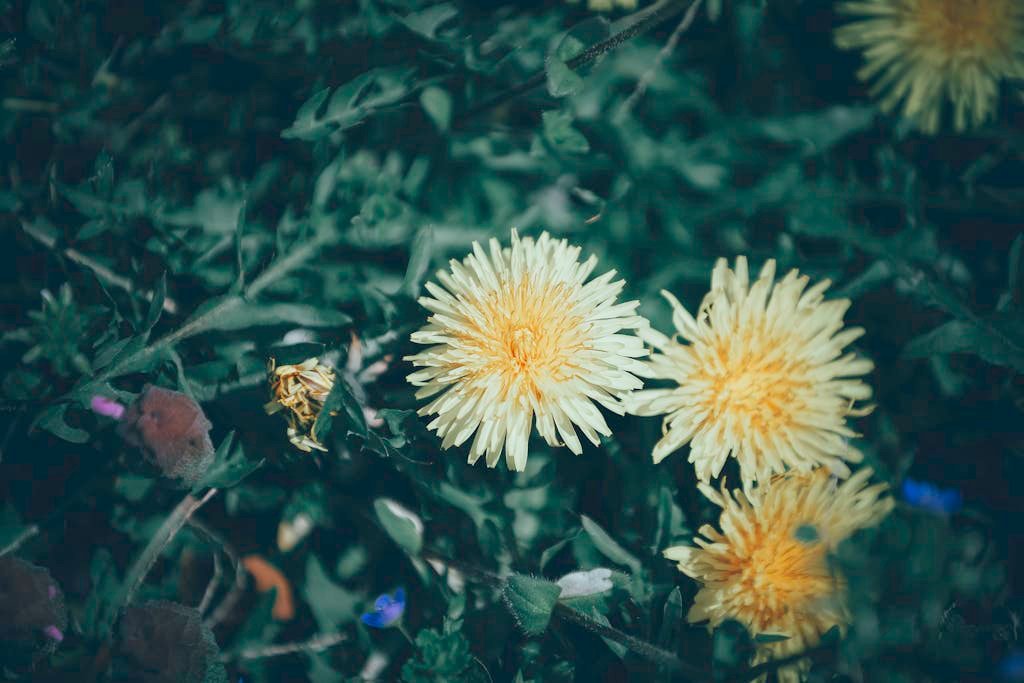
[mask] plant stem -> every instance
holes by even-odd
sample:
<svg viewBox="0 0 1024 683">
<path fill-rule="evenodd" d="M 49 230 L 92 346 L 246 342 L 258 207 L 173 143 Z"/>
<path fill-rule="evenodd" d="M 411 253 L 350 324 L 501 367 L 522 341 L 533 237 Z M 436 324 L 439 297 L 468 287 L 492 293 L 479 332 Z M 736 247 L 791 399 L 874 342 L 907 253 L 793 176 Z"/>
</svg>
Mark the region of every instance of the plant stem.
<svg viewBox="0 0 1024 683">
<path fill-rule="evenodd" d="M 596 634 L 623 645 L 641 657 L 657 663 L 688 679 L 705 680 L 710 678 L 710 674 L 683 661 L 673 653 L 627 634 L 615 628 L 601 623 L 559 601 L 555 607 L 552 615 L 577 624 Z M 423 550 L 420 555 L 425 559 L 432 559 L 442 562 L 459 571 L 466 576 L 500 589 L 506 585 L 505 579 L 494 573 L 458 560 L 454 560 L 434 551 Z"/>
<path fill-rule="evenodd" d="M 217 493 L 218 489 L 210 488 L 203 497 L 198 499 L 190 494 L 186 495 L 165 520 L 127 572 L 118 599 L 114 601 L 118 611 L 110 614 L 104 628 L 109 629 L 118 612 L 131 603 L 136 592 L 163 551 L 176 534 L 187 522 L 190 516 Z"/>
<path fill-rule="evenodd" d="M 203 623 L 211 629 L 223 620 L 233 608 L 244 592 L 247 585 L 247 573 L 238 554 L 232 546 L 225 541 L 215 532 L 198 519 L 192 517 L 188 522 L 190 526 L 206 538 L 208 542 L 219 547 L 232 563 L 235 573 L 235 581 L 231 588 L 214 611 Z"/>
<path fill-rule="evenodd" d="M 347 640 L 347 634 L 337 632 L 318 635 L 309 640 L 302 642 L 296 642 L 245 649 L 237 652 L 222 653 L 219 658 L 223 663 L 237 660 L 254 660 L 284 655 L 299 652 L 318 653 Z"/>
<path fill-rule="evenodd" d="M 621 122 L 645 93 L 665 59 L 673 52 L 681 37 L 691 25 L 703 0 L 693 0 L 689 8 L 663 47 L 658 53 L 652 65 L 640 78 L 635 88 L 630 95 L 622 104 L 616 114 L 616 119 Z"/>
<path fill-rule="evenodd" d="M 687 6 L 686 0 L 662 0 L 662 2 L 634 14 L 638 19 L 623 30 L 596 44 L 566 62 L 567 68 L 574 69 L 589 64 L 601 56 L 617 48 L 626 42 L 651 30 L 662 22 L 683 11 Z M 543 69 L 526 80 L 501 92 L 462 113 L 452 124 L 453 128 L 478 115 L 533 89 L 546 82 L 546 70 Z"/>
</svg>

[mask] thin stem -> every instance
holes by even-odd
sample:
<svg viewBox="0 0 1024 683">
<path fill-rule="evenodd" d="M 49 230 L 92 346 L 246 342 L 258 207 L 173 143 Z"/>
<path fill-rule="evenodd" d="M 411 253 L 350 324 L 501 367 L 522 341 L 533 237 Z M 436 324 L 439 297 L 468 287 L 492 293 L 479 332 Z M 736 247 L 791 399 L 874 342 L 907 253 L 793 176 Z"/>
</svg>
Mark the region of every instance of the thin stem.
<svg viewBox="0 0 1024 683">
<path fill-rule="evenodd" d="M 664 61 L 675 49 L 681 37 L 688 29 L 695 19 L 697 11 L 703 0 L 694 0 L 666 43 L 656 56 L 654 62 L 639 80 L 635 88 L 630 95 L 622 104 L 616 115 L 617 121 L 622 121 L 644 94 Z"/>
<path fill-rule="evenodd" d="M 671 652 L 629 635 L 619 630 L 601 623 L 562 603 L 556 603 L 554 610 L 554 615 L 577 624 L 598 635 L 623 645 L 640 656 L 650 661 L 655 662 L 690 679 L 699 680 L 708 678 L 708 673 L 696 667 L 685 662 Z"/>
<path fill-rule="evenodd" d="M 59 252 L 69 260 L 92 271 L 98 278 L 109 285 L 131 293 L 139 293 L 146 301 L 151 301 L 154 295 L 152 291 L 137 289 L 131 280 L 116 273 L 107 267 L 75 249 L 71 248 L 65 248 Z M 51 250 L 56 248 L 57 240 L 26 221 L 22 221 L 23 230 L 30 236 Z M 175 314 L 178 309 L 176 302 L 171 297 L 165 297 L 163 304 L 163 310 L 170 314 Z"/>
<path fill-rule="evenodd" d="M 0 557 L 13 552 L 30 539 L 40 532 L 40 527 L 36 524 L 31 524 L 24 529 L 6 546 L 0 550 Z"/>
<path fill-rule="evenodd" d="M 409 643 L 410 645 L 414 645 L 414 640 L 408 632 L 403 623 L 400 621 L 395 625 L 399 631 L 405 638 Z"/>
<path fill-rule="evenodd" d="M 638 19 L 623 30 L 596 44 L 566 62 L 566 66 L 573 69 L 589 64 L 605 54 L 619 47 L 626 42 L 651 30 L 662 22 L 683 11 L 686 6 L 685 0 L 662 0 L 662 2 L 635 14 Z M 546 70 L 543 69 L 526 80 L 499 93 L 461 114 L 452 124 L 453 128 L 480 114 L 515 98 L 541 85 L 546 82 Z"/>
<path fill-rule="evenodd" d="M 243 594 L 247 585 L 247 574 L 239 556 L 233 547 L 215 532 L 198 519 L 194 518 L 189 520 L 189 524 L 209 541 L 220 548 L 231 562 L 235 571 L 235 582 L 227 594 L 221 601 L 217 608 L 204 622 L 211 629 L 222 621 L 230 612 Z"/>
<path fill-rule="evenodd" d="M 708 673 L 683 661 L 673 653 L 631 636 L 613 627 L 605 625 L 562 603 L 557 603 L 552 615 L 575 623 L 599 635 L 622 645 L 644 658 L 666 667 L 683 677 L 696 680 L 704 680 L 710 678 Z M 501 590 L 506 584 L 505 579 L 498 575 L 485 569 L 457 560 L 429 550 L 423 550 L 420 555 L 425 559 L 434 559 L 455 568 L 466 576 Z"/>
<path fill-rule="evenodd" d="M 220 553 L 215 551 L 213 555 L 214 568 L 213 573 L 202 598 L 196 609 L 201 614 L 205 613 L 211 604 L 217 588 L 223 573 L 221 557 Z"/>
<path fill-rule="evenodd" d="M 322 634 L 303 642 L 296 642 L 245 649 L 237 652 L 228 652 L 220 654 L 220 661 L 225 662 L 261 659 L 300 652 L 315 653 L 326 650 L 346 640 L 348 635 L 338 632 Z"/>
<path fill-rule="evenodd" d="M 211 487 L 203 497 L 198 499 L 190 494 L 186 495 L 165 520 L 127 572 L 119 598 L 114 602 L 119 611 L 128 605 L 163 551 L 178 532 L 187 522 L 190 516 L 217 493 L 218 489 Z M 116 612 L 109 617 L 116 618 Z M 112 625 L 107 622 L 106 627 Z"/>
</svg>

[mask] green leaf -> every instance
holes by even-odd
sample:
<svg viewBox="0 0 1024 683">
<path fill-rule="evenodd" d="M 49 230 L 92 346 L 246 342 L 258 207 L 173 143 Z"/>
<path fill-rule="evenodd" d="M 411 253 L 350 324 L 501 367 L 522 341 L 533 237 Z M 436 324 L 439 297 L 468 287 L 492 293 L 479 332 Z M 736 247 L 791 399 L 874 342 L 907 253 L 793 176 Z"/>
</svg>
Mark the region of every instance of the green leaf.
<svg viewBox="0 0 1024 683">
<path fill-rule="evenodd" d="M 575 94 L 582 90 L 584 83 L 583 79 L 566 65 L 564 61 L 551 54 L 548 59 L 546 65 L 547 87 L 549 94 L 554 97 L 559 98 Z"/>
<path fill-rule="evenodd" d="M 340 416 L 340 424 L 349 431 L 365 437 L 369 432 L 362 406 L 352 393 L 344 376 L 338 375 L 330 392 L 314 424 L 312 432 L 314 437 L 323 444 L 332 430 L 335 422 Z"/>
<path fill-rule="evenodd" d="M 634 574 L 640 573 L 642 566 L 639 560 L 620 545 L 598 524 L 585 515 L 581 515 L 582 526 L 597 549 L 606 557 L 612 561 L 629 567 Z"/>
<path fill-rule="evenodd" d="M 379 498 L 373 502 L 377 517 L 387 534 L 401 547 L 412 556 L 416 556 L 421 552 L 423 541 L 421 528 L 409 517 L 410 514 L 387 499 Z"/>
<path fill-rule="evenodd" d="M 317 557 L 311 554 L 306 563 L 305 581 L 302 588 L 302 594 L 309 605 L 320 630 L 327 632 L 336 630 L 338 626 L 354 621 L 358 615 L 363 600 L 362 596 L 334 583 L 326 573 Z"/>
<path fill-rule="evenodd" d="M 234 449 L 234 431 L 230 431 L 222 441 L 216 451 L 213 463 L 197 485 L 192 490 L 197 492 L 206 488 L 229 488 L 236 485 L 263 466 L 265 459 L 253 460 L 246 457 L 240 443 Z"/>
<path fill-rule="evenodd" d="M 940 354 L 968 352 L 975 354 L 992 364 L 1012 367 L 1019 372 L 1024 372 L 1024 314 L 1016 312 L 994 314 L 987 318 L 974 320 L 952 320 L 929 332 L 910 341 L 904 348 L 904 356 L 911 358 L 917 358 Z"/>
<path fill-rule="evenodd" d="M 781 642 L 789 639 L 789 636 L 780 634 L 760 633 L 755 635 L 753 639 L 755 643 L 766 644 Z"/>
<path fill-rule="evenodd" d="M 166 283 L 166 271 L 164 271 L 157 283 L 153 293 L 148 312 L 141 331 L 143 333 L 148 333 L 157 323 L 161 315 L 166 295 L 167 284 Z"/>
<path fill-rule="evenodd" d="M 658 639 L 661 647 L 673 648 L 683 630 L 684 621 L 684 613 L 681 592 L 677 585 L 668 595 L 663 606 L 663 617 Z"/>
<path fill-rule="evenodd" d="M 439 130 L 444 131 L 448 130 L 450 124 L 452 108 L 451 98 L 447 91 L 434 86 L 431 86 L 424 89 L 420 96 L 420 102 L 425 111 Z"/>
<path fill-rule="evenodd" d="M 351 317 L 339 311 L 321 309 L 307 304 L 291 303 L 267 303 L 246 301 L 237 296 L 226 299 L 222 298 L 214 301 L 227 303 L 217 314 L 204 319 L 200 329 L 204 331 L 233 331 L 269 325 L 292 325 L 306 327 L 341 327 L 351 323 Z M 198 318 L 201 314 L 198 310 L 193 319 Z"/>
<path fill-rule="evenodd" d="M 829 149 L 844 138 L 854 133 L 865 129 L 871 125 L 877 112 L 873 107 L 856 107 L 836 106 L 821 111 L 759 121 L 753 127 L 755 131 L 777 142 L 794 143 L 801 143 L 810 151 L 819 152 Z"/>
<path fill-rule="evenodd" d="M 426 226 L 418 231 L 411 245 L 409 261 L 403 281 L 402 290 L 409 297 L 415 299 L 419 294 L 421 286 L 431 262 L 434 232 L 430 226 Z"/>
<path fill-rule="evenodd" d="M 561 591 L 560 587 L 555 583 L 547 580 L 520 574 L 514 574 L 507 579 L 504 591 L 505 601 L 520 627 L 528 635 L 534 636 L 542 634 L 547 627 Z"/>
<path fill-rule="evenodd" d="M 452 3 L 442 3 L 422 10 L 410 13 L 400 19 L 403 24 L 412 31 L 432 40 L 436 39 L 437 32 L 441 26 L 457 16 L 459 12 Z"/>
<path fill-rule="evenodd" d="M 411 77 L 415 70 L 396 67 L 373 69 L 338 87 L 328 101 L 329 89 L 323 90 L 315 94 L 300 109 L 293 124 L 282 133 L 282 137 L 313 141 L 321 139 L 337 131 L 342 131 L 360 124 L 379 109 L 397 102 L 409 93 L 411 86 Z"/>
<path fill-rule="evenodd" d="M 89 433 L 84 430 L 68 425 L 64 417 L 70 404 L 62 403 L 49 406 L 40 412 L 31 425 L 31 429 L 42 429 L 64 440 L 74 443 L 86 443 L 89 439 Z"/>
<path fill-rule="evenodd" d="M 560 152 L 572 154 L 582 154 L 588 152 L 590 148 L 587 139 L 577 130 L 572 126 L 573 118 L 569 112 L 557 111 L 547 111 L 542 114 L 543 130 L 544 137 L 550 145 Z"/>
</svg>

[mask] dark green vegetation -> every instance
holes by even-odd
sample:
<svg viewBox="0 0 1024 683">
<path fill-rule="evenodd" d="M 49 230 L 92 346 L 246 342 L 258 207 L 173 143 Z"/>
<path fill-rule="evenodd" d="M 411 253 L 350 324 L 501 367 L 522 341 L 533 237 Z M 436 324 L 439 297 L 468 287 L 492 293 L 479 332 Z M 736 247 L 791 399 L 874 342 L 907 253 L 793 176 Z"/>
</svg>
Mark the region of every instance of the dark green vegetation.
<svg viewBox="0 0 1024 683">
<path fill-rule="evenodd" d="M 649 459 L 659 420 L 614 417 L 615 438 L 576 457 L 535 440 L 523 475 L 465 465 L 465 448 L 442 452 L 417 416 L 403 356 L 414 351 L 407 337 L 427 316 L 414 300 L 425 277 L 482 238 L 550 229 L 619 270 L 655 327 L 670 330 L 669 311 L 656 292 L 667 287 L 693 310 L 706 290 L 714 258 L 741 254 L 834 281 L 830 294 L 854 300 L 846 321 L 868 329 L 856 349 L 875 361 L 876 412 L 856 423 L 868 462 L 897 492 L 905 475 L 961 491 L 964 510 L 947 517 L 901 503 L 881 527 L 850 539 L 837 558 L 850 578 L 854 619 L 849 637 L 816 650 L 812 680 L 991 681 L 1021 638 L 1024 483 L 1024 240 L 1024 109 L 1005 96 L 997 123 L 968 135 L 919 136 L 876 111 L 853 75 L 859 59 L 830 45 L 835 19 L 828 2 L 786 0 L 705 2 L 673 51 L 656 66 L 681 10 L 592 63 L 574 57 L 638 20 L 554 2 L 440 3 L 428 0 L 135 0 L 0 0 L 0 125 L 4 138 L 0 188 L 3 411 L 0 415 L 0 547 L 47 569 L 62 588 L 70 618 L 63 642 L 28 673 L 23 661 L 6 668 L 7 676 L 40 681 L 100 680 L 133 675 L 121 606 L 163 599 L 204 608 L 231 681 L 339 681 L 359 675 L 372 651 L 386 657 L 381 680 L 743 680 L 751 636 L 726 626 L 713 637 L 684 619 L 698 586 L 659 554 L 718 515 L 696 490 L 684 449 L 656 467 Z M 88 407 L 96 393 L 130 402 L 149 383 L 192 394 L 210 418 L 216 461 L 190 499 Z M 344 375 L 326 453 L 302 454 L 288 443 L 282 418 L 265 415 L 267 356 L 291 363 L 325 351 L 345 368 L 353 334 L 361 338 L 362 366 Z M 293 588 L 295 618 L 274 620 L 271 595 L 232 591 L 240 558 L 260 554 L 281 569 Z M 547 580 L 596 566 L 610 568 L 613 588 L 595 598 L 560 601 Z M 177 611 L 185 637 L 152 634 L 181 645 L 193 671 L 213 671 L 216 651 L 193 611 Z M 406 591 L 405 630 L 370 630 L 358 622 L 377 596 L 400 586 Z M 314 530 L 287 554 L 278 549 L 278 527 L 301 513 Z M 221 488 L 179 532 L 172 532 L 206 485 Z M 451 559 L 466 587 L 437 576 L 430 560 Z M 423 518 L 423 534 L 380 499 L 394 499 Z M 387 357 L 387 371 L 371 382 L 359 370 Z M 276 655 L 268 645 L 309 642 L 303 651 Z M 147 574 L 153 539 L 171 538 Z M 381 409 L 382 426 L 367 425 L 363 407 Z"/>
</svg>

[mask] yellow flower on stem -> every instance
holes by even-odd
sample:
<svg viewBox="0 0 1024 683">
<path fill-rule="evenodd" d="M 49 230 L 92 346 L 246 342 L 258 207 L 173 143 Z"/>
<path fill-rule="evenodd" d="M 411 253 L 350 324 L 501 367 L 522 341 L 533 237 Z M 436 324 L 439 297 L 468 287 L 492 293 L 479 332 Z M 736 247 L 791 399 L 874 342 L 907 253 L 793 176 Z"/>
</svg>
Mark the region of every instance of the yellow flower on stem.
<svg viewBox="0 0 1024 683">
<path fill-rule="evenodd" d="M 877 525 L 893 508 L 893 499 L 882 495 L 888 486 L 883 483 L 867 485 L 873 471 L 866 467 L 841 483 L 821 468 L 809 473 L 793 472 L 777 476 L 748 492 L 715 490 L 707 484 L 698 484 L 702 493 L 722 509 L 718 529 L 704 524 L 694 542 L 697 547 L 679 546 L 666 549 L 663 556 L 677 562 L 679 570 L 702 584 L 687 617 L 691 623 L 707 621 L 712 631 L 727 620 L 737 620 L 753 635 L 782 636 L 786 639 L 758 643 L 753 665 L 797 654 L 817 645 L 822 635 L 835 626 L 844 629 L 849 620 L 845 599 L 846 579 L 830 565 L 829 556 L 841 542 L 861 529 Z M 798 681 L 801 670 L 807 667 L 806 661 L 779 669 L 779 680 L 785 683 Z"/>
<path fill-rule="evenodd" d="M 519 471 L 525 469 L 532 424 L 550 446 L 566 445 L 575 455 L 583 452 L 577 428 L 594 444 L 612 433 L 594 402 L 617 414 L 623 414 L 621 396 L 643 385 L 633 374 L 643 369 L 637 358 L 648 354 L 639 338 L 619 331 L 637 329 L 647 322 L 633 313 L 640 302 L 615 303 L 625 283 L 613 280 L 614 270 L 587 282 L 598 261 L 594 256 L 580 263 L 580 249 L 544 233 L 538 239 L 522 238 L 513 230 L 510 247 L 503 248 L 492 238 L 487 251 L 477 243 L 462 263 L 452 259 L 449 272 L 441 271 L 436 276 L 443 287 L 431 282 L 425 286 L 430 295 L 418 301 L 431 312 L 427 325 L 412 335 L 412 342 L 430 346 L 406 359 L 421 369 L 407 376 L 419 399 L 439 395 L 418 413 L 437 416 L 427 425 L 442 438 L 442 449 L 460 445 L 475 434 L 467 459 L 472 464 L 485 454 L 488 467 L 495 467 L 504 449 L 508 469 Z"/>
<path fill-rule="evenodd" d="M 328 450 L 313 436 L 312 429 L 334 384 L 336 372 L 331 367 L 320 363 L 318 358 L 312 357 L 297 365 L 287 365 L 277 366 L 273 358 L 269 359 L 268 370 L 273 400 L 264 406 L 268 415 L 287 409 L 288 429 L 287 433 L 291 443 L 301 451 L 310 452 L 314 449 L 324 451 Z"/>
<path fill-rule="evenodd" d="M 1024 4 L 1019 0 L 860 0 L 840 3 L 838 11 L 857 18 L 836 30 L 835 39 L 838 48 L 863 50 L 866 64 L 857 74 L 861 79 L 872 82 L 871 95 L 881 97 L 881 108 L 888 113 L 901 105 L 902 115 L 927 133 L 933 134 L 939 130 L 943 103 L 948 100 L 952 104 L 954 126 L 958 132 L 983 123 L 995 112 L 1000 80 L 1024 78 Z"/>
<path fill-rule="evenodd" d="M 686 345 L 649 328 L 640 335 L 657 350 L 646 364 L 643 376 L 678 383 L 678 387 L 637 390 L 626 399 L 627 411 L 641 416 L 665 415 L 662 438 L 651 453 L 656 463 L 688 443 L 698 479 L 705 482 L 718 475 L 730 455 L 738 460 L 744 486 L 790 468 L 804 472 L 823 465 L 842 477 L 850 472 L 844 461 L 859 462 L 863 456 L 847 440 L 857 435 L 845 425 L 847 415 L 865 415 L 870 409 L 856 409 L 853 402 L 871 398 L 870 386 L 853 377 L 867 373 L 874 367 L 870 362 L 842 349 L 863 334 L 863 328 L 844 329 L 843 319 L 849 300 L 824 301 L 823 293 L 830 283 L 826 280 L 807 289 L 809 279 L 794 270 L 776 283 L 774 260 L 768 261 L 752 285 L 749 280 L 747 262 L 741 255 L 734 270 L 721 258 L 713 270 L 711 287 L 694 318 L 671 293 L 662 292 L 673 308 L 673 323 Z"/>
</svg>

